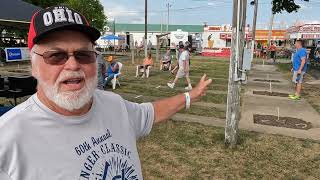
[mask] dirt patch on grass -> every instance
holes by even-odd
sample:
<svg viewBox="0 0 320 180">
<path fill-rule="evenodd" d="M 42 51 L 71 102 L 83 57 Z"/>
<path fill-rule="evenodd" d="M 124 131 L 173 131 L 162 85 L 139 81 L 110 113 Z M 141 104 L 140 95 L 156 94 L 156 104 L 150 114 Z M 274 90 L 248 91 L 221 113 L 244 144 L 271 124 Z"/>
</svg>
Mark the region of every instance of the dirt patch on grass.
<svg viewBox="0 0 320 180">
<path fill-rule="evenodd" d="M 279 120 L 277 116 L 269 115 L 262 115 L 254 114 L 253 117 L 254 123 L 259 124 L 273 126 L 289 128 L 294 129 L 298 129 L 307 130 L 312 128 L 312 124 L 301 119 L 289 117 L 279 117 Z"/>
<path fill-rule="evenodd" d="M 278 83 L 281 81 L 277 80 L 273 80 L 261 79 L 254 79 L 254 81 L 261 82 L 278 82 Z"/>
<path fill-rule="evenodd" d="M 275 92 L 263 91 L 253 91 L 253 94 L 259 95 L 274 96 L 284 97 L 288 97 L 288 94 L 286 93 Z"/>
</svg>

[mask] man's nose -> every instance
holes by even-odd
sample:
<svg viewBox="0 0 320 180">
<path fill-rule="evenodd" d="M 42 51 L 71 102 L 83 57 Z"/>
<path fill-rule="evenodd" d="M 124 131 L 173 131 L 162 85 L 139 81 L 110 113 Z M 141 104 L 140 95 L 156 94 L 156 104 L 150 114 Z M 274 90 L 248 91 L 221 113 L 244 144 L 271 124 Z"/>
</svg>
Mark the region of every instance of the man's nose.
<svg viewBox="0 0 320 180">
<path fill-rule="evenodd" d="M 67 62 L 65 64 L 64 68 L 68 70 L 72 70 L 74 71 L 79 70 L 81 66 L 80 65 L 80 64 L 77 60 L 74 55 L 69 55 Z"/>
</svg>

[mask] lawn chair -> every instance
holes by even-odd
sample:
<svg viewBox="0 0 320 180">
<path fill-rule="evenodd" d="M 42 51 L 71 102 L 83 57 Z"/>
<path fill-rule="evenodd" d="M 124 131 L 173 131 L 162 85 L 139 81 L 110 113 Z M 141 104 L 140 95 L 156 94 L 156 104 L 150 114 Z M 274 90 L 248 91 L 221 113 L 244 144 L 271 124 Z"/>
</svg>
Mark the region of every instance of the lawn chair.
<svg viewBox="0 0 320 180">
<path fill-rule="evenodd" d="M 20 98 L 25 96 L 32 95 L 35 93 L 36 93 L 37 81 L 34 77 L 30 76 L 23 76 L 17 77 L 13 76 L 9 76 L 8 78 L 9 84 L 8 94 L 8 98 L 13 98 L 15 103 L 13 104 L 16 105 L 17 105 L 17 98 Z"/>
<path fill-rule="evenodd" d="M 119 76 L 121 75 L 121 70 L 123 66 L 123 64 L 119 62 L 117 62 L 119 70 L 117 74 L 115 74 L 113 79 L 111 81 L 113 90 L 114 89 L 116 88 L 116 84 L 118 84 L 120 88 Z"/>
<path fill-rule="evenodd" d="M 160 70 L 167 71 L 171 71 L 172 67 L 172 61 L 169 61 L 162 64 L 161 62 L 160 66 Z"/>
<path fill-rule="evenodd" d="M 144 72 L 144 68 L 140 68 L 140 66 L 139 64 L 136 68 L 136 77 L 140 76 L 139 75 L 139 73 L 144 73 Z M 150 74 L 150 70 L 152 67 L 153 66 L 148 66 L 146 70 L 146 78 L 148 78 Z M 142 77 L 144 77 L 144 74 L 143 75 Z"/>
<path fill-rule="evenodd" d="M 7 98 L 8 94 L 8 90 L 9 89 L 5 88 L 5 81 L 3 77 L 0 77 L 0 97 L 2 97 Z"/>
</svg>

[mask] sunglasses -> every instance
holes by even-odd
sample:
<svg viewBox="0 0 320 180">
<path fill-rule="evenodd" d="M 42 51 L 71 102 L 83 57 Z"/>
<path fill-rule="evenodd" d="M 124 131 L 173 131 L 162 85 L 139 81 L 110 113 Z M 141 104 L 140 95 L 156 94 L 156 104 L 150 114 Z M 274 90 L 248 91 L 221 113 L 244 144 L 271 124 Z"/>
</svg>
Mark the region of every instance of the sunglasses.
<svg viewBox="0 0 320 180">
<path fill-rule="evenodd" d="M 49 50 L 51 51 L 47 51 L 42 54 L 38 53 L 34 51 L 33 52 L 38 55 L 43 57 L 45 63 L 52 65 L 60 65 L 65 64 L 68 60 L 70 56 L 74 56 L 78 63 L 83 64 L 87 64 L 94 63 L 96 60 L 97 54 L 95 51 L 81 50 L 75 51 L 71 53 L 66 52 L 68 51 L 56 50 Z"/>
</svg>

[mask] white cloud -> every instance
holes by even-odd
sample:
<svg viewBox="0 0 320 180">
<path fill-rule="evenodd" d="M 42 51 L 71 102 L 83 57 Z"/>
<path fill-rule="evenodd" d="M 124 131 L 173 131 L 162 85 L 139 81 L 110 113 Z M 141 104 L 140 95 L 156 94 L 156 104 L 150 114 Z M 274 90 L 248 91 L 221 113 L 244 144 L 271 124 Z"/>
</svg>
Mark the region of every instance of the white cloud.
<svg viewBox="0 0 320 180">
<path fill-rule="evenodd" d="M 117 2 L 108 0 L 100 0 L 102 4 L 104 7 L 104 11 L 109 20 L 111 20 L 115 19 L 117 23 L 121 22 L 126 23 L 143 24 L 144 22 L 144 6 L 132 7 L 132 4 L 125 4 L 123 3 L 121 4 Z M 159 15 L 161 18 L 161 14 L 154 12 L 153 13 L 151 9 L 148 13 L 148 22 L 152 22 L 153 19 L 158 17 Z M 140 0 L 141 2 L 142 5 L 144 0 Z M 134 4 L 138 4 L 140 2 L 138 2 Z M 163 18 L 165 17 L 164 15 Z"/>
<path fill-rule="evenodd" d="M 109 19 L 123 20 L 138 19 L 140 20 L 144 15 L 141 11 L 136 9 L 132 10 L 133 8 L 128 7 L 125 5 L 112 2 L 108 1 L 107 3 L 105 0 L 102 0 L 102 4 L 104 7 L 104 11 L 106 15 Z"/>
<path fill-rule="evenodd" d="M 144 24 L 145 20 L 144 22 L 144 18 L 135 18 L 131 20 L 130 23 L 135 24 Z"/>
<path fill-rule="evenodd" d="M 312 8 L 303 4 L 298 4 L 297 2 L 297 5 L 299 5 L 301 10 L 305 10 L 310 8 Z"/>
</svg>

